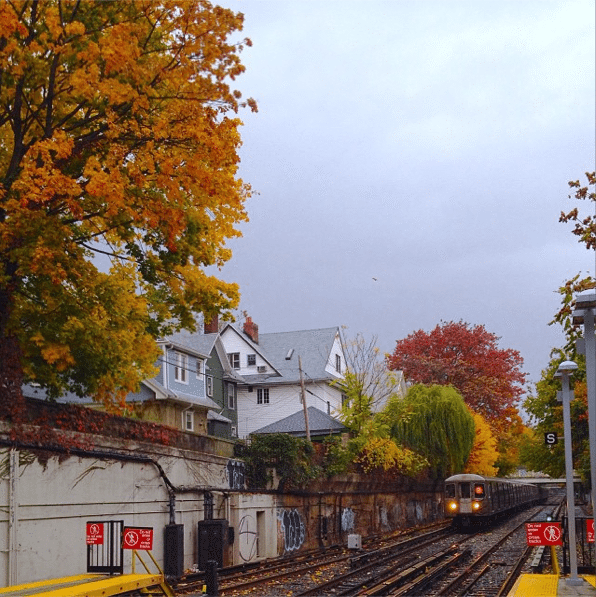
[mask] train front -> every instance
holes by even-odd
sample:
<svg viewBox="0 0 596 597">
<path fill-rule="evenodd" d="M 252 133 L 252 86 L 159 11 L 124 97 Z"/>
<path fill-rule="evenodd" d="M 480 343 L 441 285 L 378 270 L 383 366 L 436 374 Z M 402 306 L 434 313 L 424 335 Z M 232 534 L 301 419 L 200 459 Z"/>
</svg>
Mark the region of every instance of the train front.
<svg viewBox="0 0 596 597">
<path fill-rule="evenodd" d="M 478 516 L 485 514 L 484 509 L 484 501 L 486 497 L 486 492 L 485 479 L 479 475 L 469 474 L 459 474 L 450 477 L 445 480 L 445 517 L 453 519 L 454 523 L 464 526 L 470 524 L 471 520 Z"/>
</svg>

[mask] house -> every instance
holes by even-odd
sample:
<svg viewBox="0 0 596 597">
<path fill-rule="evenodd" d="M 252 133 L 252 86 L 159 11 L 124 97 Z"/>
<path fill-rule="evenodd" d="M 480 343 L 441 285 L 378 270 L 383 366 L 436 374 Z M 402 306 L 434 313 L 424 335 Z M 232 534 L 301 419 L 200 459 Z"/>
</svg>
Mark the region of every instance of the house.
<svg viewBox="0 0 596 597">
<path fill-rule="evenodd" d="M 156 377 L 142 381 L 138 391 L 127 395 L 126 402 L 141 419 L 166 425 L 183 431 L 207 435 L 211 429 L 213 435 L 232 438 L 237 424 L 235 405 L 236 385 L 242 381 L 228 365 L 223 346 L 217 334 L 194 334 L 182 331 L 157 341 L 162 353 L 156 364 L 158 371 Z M 91 407 L 101 407 L 89 397 L 81 397 L 68 393 L 59 399 L 60 402 L 68 402 Z M 25 384 L 22 393 L 29 397 L 46 399 L 46 392 L 35 384 Z"/>
<path fill-rule="evenodd" d="M 335 327 L 287 332 L 259 334 L 257 325 L 248 316 L 241 330 L 229 323 L 219 332 L 230 365 L 243 381 L 238 387 L 237 403 L 238 419 L 238 437 L 243 438 L 260 429 L 303 411 L 302 395 L 308 407 L 313 407 L 332 417 L 338 414 L 343 398 L 341 382 L 346 365 L 339 327 Z"/>
</svg>

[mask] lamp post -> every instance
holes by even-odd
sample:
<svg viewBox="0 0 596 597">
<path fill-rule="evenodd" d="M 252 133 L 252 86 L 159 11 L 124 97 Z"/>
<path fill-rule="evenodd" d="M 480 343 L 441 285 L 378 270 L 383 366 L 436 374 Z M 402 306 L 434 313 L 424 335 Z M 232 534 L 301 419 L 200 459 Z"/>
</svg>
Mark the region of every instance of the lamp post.
<svg viewBox="0 0 596 597">
<path fill-rule="evenodd" d="M 560 377 L 562 381 L 562 398 L 563 408 L 564 430 L 565 463 L 566 477 L 567 501 L 568 535 L 570 560 L 570 576 L 566 581 L 568 585 L 579 585 L 584 583 L 577 575 L 577 562 L 576 523 L 573 478 L 573 468 L 570 411 L 570 402 L 571 396 L 569 380 L 569 376 L 578 367 L 576 363 L 572 361 L 564 361 L 560 365 L 554 377 Z"/>
<path fill-rule="evenodd" d="M 592 289 L 578 294 L 576 298 L 575 309 L 572 315 L 574 324 L 584 324 L 584 330 L 587 391 L 590 460 L 592 514 L 596 517 L 596 341 L 594 329 L 594 311 L 596 307 L 596 291 Z"/>
</svg>

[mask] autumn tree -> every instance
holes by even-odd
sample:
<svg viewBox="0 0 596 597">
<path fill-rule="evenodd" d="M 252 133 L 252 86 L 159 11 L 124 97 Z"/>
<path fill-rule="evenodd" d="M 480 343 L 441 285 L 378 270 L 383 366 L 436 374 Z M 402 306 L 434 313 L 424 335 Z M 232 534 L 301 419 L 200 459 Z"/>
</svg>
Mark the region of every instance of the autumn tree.
<svg viewBox="0 0 596 597">
<path fill-rule="evenodd" d="M 576 274 L 558 288 L 561 304 L 549 325 L 560 325 L 565 335 L 565 345 L 561 348 L 554 348 L 551 352 L 551 358 L 533 392 L 525 399 L 524 408 L 531 415 L 535 433 L 533 440 L 526 441 L 522 453 L 523 462 L 528 468 L 545 472 L 558 477 L 565 471 L 563 441 L 550 448 L 544 444 L 544 433 L 553 431 L 563 433 L 562 405 L 557 398 L 557 392 L 561 390 L 561 381 L 554 375 L 562 361 L 573 360 L 579 365 L 572 378 L 574 395 L 570 407 L 574 467 L 584 479 L 589 480 L 589 443 L 587 394 L 585 356 L 577 351 L 577 341 L 582 335 L 582 329 L 573 323 L 572 314 L 575 308 L 575 297 L 580 292 L 594 288 L 595 282 L 593 277 Z M 569 182 L 569 187 L 575 191 L 568 198 L 578 200 L 582 204 L 567 212 L 562 211 L 559 222 L 575 222 L 573 232 L 588 250 L 596 251 L 596 219 L 593 214 L 594 207 L 588 205 L 587 215 L 580 216 L 580 209 L 591 203 L 596 203 L 596 173 L 586 171 L 587 185 L 583 187 L 579 180 Z"/>
<path fill-rule="evenodd" d="M 244 71 L 238 54 L 249 41 L 228 41 L 242 26 L 243 16 L 201 0 L 81 2 L 77 0 L 8 0 L 0 4 L 0 395 L 5 405 L 19 399 L 22 376 L 40 383 L 54 396 L 67 389 L 107 400 L 116 393 L 121 397 L 151 372 L 156 355 L 153 338 L 181 327 L 193 329 L 195 312 L 210 317 L 237 305 L 237 287 L 206 274 L 205 266 L 220 266 L 231 256 L 225 240 L 238 235 L 237 224 L 246 219 L 244 204 L 251 191 L 237 176 L 240 144 L 238 110 L 246 104 L 230 83 Z M 98 266 L 98 254 L 107 260 L 106 266 Z"/>
<path fill-rule="evenodd" d="M 497 449 L 497 441 L 490 427 L 484 418 L 478 413 L 471 412 L 474 421 L 475 429 L 475 434 L 473 446 L 465 466 L 464 472 L 488 476 L 496 476 L 498 469 L 495 464 L 499 456 Z"/>
<path fill-rule="evenodd" d="M 442 323 L 429 332 L 419 330 L 398 341 L 394 351 L 388 358 L 388 367 L 393 370 L 402 370 L 409 381 L 421 384 L 451 385 L 458 390 L 472 410 L 481 414 L 491 423 L 506 415 L 510 408 L 515 407 L 524 390 L 525 375 L 522 371 L 523 360 L 518 350 L 498 348 L 498 337 L 486 330 L 484 326 L 452 321 Z"/>
<path fill-rule="evenodd" d="M 384 412 L 391 429 L 391 436 L 398 445 L 405 447 L 421 455 L 429 462 L 432 473 L 436 478 L 443 478 L 452 474 L 462 472 L 473 447 L 475 436 L 474 420 L 462 397 L 454 388 L 437 385 L 426 386 L 419 384 L 411 387 L 405 398 L 393 399 L 389 402 Z"/>
<path fill-rule="evenodd" d="M 355 433 L 360 433 L 372 425 L 375 419 L 374 414 L 382 409 L 392 395 L 402 394 L 403 373 L 388 370 L 384 356 L 377 346 L 378 337 L 374 335 L 368 340 L 361 334 L 357 334 L 354 338 L 347 338 L 344 333 L 342 340 L 346 362 L 346 369 L 342 379 L 335 384 L 341 388 L 347 399 L 342 404 L 340 418 L 344 424 Z"/>
</svg>

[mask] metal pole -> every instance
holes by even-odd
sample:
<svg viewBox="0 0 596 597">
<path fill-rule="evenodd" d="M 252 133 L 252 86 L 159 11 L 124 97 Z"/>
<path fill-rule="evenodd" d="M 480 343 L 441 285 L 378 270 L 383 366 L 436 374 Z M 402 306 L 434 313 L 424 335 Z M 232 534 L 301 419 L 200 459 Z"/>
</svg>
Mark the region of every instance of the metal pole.
<svg viewBox="0 0 596 597">
<path fill-rule="evenodd" d="M 577 555 L 575 503 L 574 498 L 572 448 L 571 433 L 570 408 L 569 374 L 569 370 L 560 370 L 562 378 L 562 388 L 564 431 L 565 462 L 566 476 L 567 502 L 568 531 L 570 562 L 570 577 L 566 582 L 570 585 L 577 585 L 584 584 L 582 580 L 578 578 L 577 571 Z"/>
<path fill-rule="evenodd" d="M 584 330 L 585 348 L 586 368 L 587 390 L 589 434 L 590 458 L 591 493 L 592 511 L 593 518 L 596 514 L 596 346 L 594 330 L 594 310 L 591 308 L 586 308 L 584 315 Z"/>
</svg>

